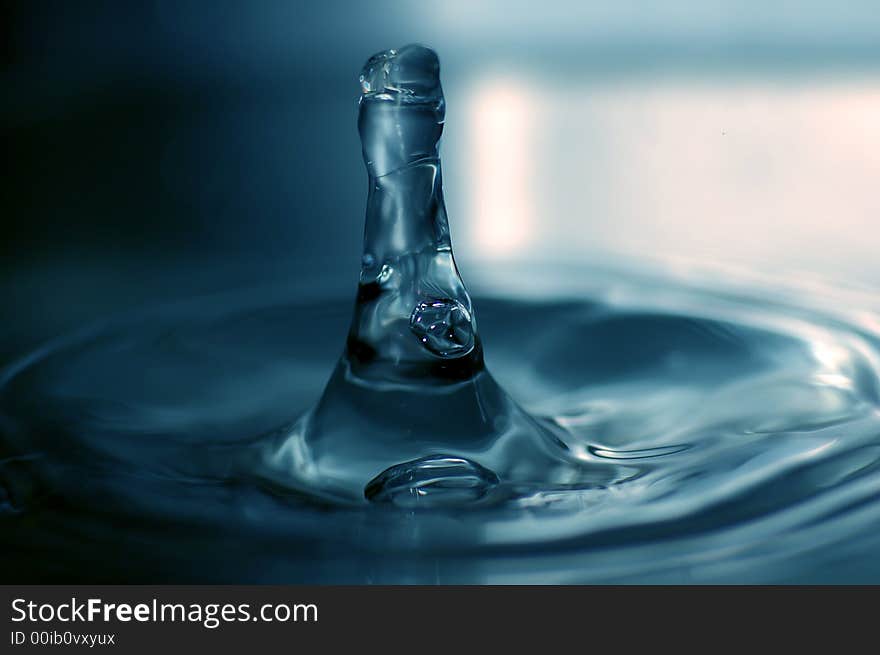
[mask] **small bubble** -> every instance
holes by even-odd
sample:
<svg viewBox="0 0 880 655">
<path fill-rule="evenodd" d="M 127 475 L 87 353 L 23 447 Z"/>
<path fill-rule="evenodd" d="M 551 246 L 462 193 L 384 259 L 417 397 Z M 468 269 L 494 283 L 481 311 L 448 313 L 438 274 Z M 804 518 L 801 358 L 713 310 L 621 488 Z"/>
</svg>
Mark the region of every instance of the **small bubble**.
<svg viewBox="0 0 880 655">
<path fill-rule="evenodd" d="M 473 350 L 475 338 L 471 314 L 465 306 L 456 300 L 448 299 L 434 299 L 417 304 L 410 317 L 410 328 L 426 349 L 441 357 L 459 357 Z"/>
</svg>

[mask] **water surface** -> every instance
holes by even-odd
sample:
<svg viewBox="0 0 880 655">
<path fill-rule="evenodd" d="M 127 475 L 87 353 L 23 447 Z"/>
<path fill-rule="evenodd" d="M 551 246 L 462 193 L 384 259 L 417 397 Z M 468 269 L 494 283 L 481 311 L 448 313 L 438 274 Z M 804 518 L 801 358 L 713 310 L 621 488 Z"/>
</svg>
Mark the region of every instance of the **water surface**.
<svg viewBox="0 0 880 655">
<path fill-rule="evenodd" d="M 297 301 L 293 287 L 256 289 L 241 295 L 199 299 L 101 324 L 42 348 L 5 371 L 0 396 L 2 416 L 2 513 L 6 579 L 272 582 L 867 582 L 879 579 L 875 556 L 880 512 L 880 432 L 877 325 L 840 307 L 821 307 L 827 298 L 718 289 L 707 292 L 661 279 L 583 268 L 577 284 L 568 270 L 536 292 L 511 293 L 520 284 L 512 273 L 498 295 L 476 298 L 488 365 L 516 403 L 565 442 L 555 453 L 583 476 L 573 484 L 522 484 L 470 494 L 465 483 L 452 503 L 420 506 L 418 498 L 388 490 L 385 501 L 343 499 L 276 481 L 266 473 L 264 454 L 320 397 L 344 335 L 350 300 Z"/>
</svg>

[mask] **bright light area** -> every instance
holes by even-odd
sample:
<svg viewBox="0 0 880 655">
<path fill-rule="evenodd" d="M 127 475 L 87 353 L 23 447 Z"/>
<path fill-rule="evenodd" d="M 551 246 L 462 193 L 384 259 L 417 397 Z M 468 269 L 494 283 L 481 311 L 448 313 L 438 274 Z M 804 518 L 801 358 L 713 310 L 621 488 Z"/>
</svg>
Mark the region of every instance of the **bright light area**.
<svg viewBox="0 0 880 655">
<path fill-rule="evenodd" d="M 880 245 L 880 79 L 778 81 L 726 79 L 721 83 L 685 79 L 596 82 L 558 88 L 539 80 L 500 76 L 478 78 L 451 99 L 468 105 L 460 119 L 468 124 L 449 126 L 444 154 L 448 187 L 463 190 L 450 198 L 453 233 L 459 255 L 473 258 L 526 256 L 580 258 L 591 252 L 610 251 L 689 259 L 765 269 L 803 269 L 828 275 L 876 272 Z"/>
<path fill-rule="evenodd" d="M 487 257 L 510 256 L 524 249 L 534 234 L 535 209 L 532 197 L 532 172 L 529 160 L 531 150 L 535 147 L 533 140 L 534 121 L 540 119 L 535 103 L 524 90 L 512 81 L 501 79 L 480 87 L 470 98 L 468 133 L 471 145 L 472 177 L 468 186 L 471 199 L 470 212 L 475 219 L 469 224 L 473 227 L 472 238 L 478 243 L 482 253 Z"/>
</svg>

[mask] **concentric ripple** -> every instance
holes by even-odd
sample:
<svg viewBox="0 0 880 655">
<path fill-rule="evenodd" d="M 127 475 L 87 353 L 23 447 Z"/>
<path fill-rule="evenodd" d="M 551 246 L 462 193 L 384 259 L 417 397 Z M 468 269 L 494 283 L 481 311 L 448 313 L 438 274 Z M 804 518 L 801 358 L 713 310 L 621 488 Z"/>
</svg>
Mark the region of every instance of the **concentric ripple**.
<svg viewBox="0 0 880 655">
<path fill-rule="evenodd" d="M 267 290 L 236 297 L 205 299 L 107 323 L 47 346 L 4 371 L 0 393 L 0 511 L 9 577 L 58 579 L 375 582 L 651 582 L 880 581 L 876 558 L 880 521 L 880 418 L 878 410 L 878 341 L 870 326 L 827 312 L 767 300 L 665 287 L 665 293 L 636 277 L 606 293 L 568 293 L 539 300 L 477 298 L 489 366 L 521 407 L 559 441 L 546 444 L 549 453 L 580 473 L 569 481 L 556 477 L 551 485 L 516 473 L 510 482 L 481 465 L 479 453 L 441 452 L 367 475 L 363 502 L 343 502 L 325 489 L 278 479 L 263 461 L 267 446 L 286 438 L 300 414 L 315 402 L 337 355 L 349 312 L 349 302 L 290 303 L 290 290 Z"/>
</svg>

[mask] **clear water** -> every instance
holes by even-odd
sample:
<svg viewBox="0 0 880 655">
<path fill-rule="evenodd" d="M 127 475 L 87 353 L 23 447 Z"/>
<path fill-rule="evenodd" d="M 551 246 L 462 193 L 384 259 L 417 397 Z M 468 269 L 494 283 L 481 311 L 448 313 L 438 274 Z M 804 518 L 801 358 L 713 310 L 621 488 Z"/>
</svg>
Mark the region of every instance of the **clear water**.
<svg viewBox="0 0 880 655">
<path fill-rule="evenodd" d="M 4 579 L 154 582 L 878 582 L 880 537 L 880 322 L 866 298 L 816 292 L 782 293 L 762 284 L 749 290 L 727 278 L 696 286 L 626 270 L 548 267 L 495 273 L 494 291 L 472 301 L 455 266 L 443 202 L 437 146 L 443 126 L 444 103 L 434 53 L 412 47 L 377 55 L 364 67 L 360 125 L 370 182 L 363 261 L 353 318 L 350 299 L 310 298 L 308 289 L 291 285 L 155 308 L 98 325 L 47 345 L 6 369 L 0 378 L 0 513 Z"/>
</svg>

